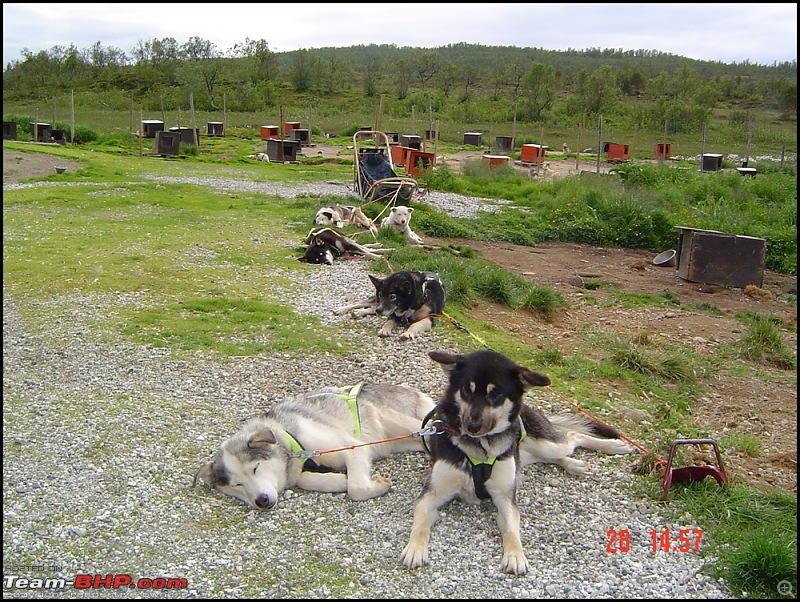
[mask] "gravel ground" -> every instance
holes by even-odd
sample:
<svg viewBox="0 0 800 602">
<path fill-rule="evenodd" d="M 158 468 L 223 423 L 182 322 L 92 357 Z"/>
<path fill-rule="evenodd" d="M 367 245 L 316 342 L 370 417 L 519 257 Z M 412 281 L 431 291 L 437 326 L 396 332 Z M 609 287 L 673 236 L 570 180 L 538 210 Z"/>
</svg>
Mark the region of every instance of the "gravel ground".
<svg viewBox="0 0 800 602">
<path fill-rule="evenodd" d="M 297 359 L 284 355 L 224 358 L 201 354 L 176 359 L 161 349 L 100 343 L 89 323 L 123 304 L 142 305 L 136 295 L 95 297 L 79 292 L 47 303 L 62 316 L 42 331 L 33 330 L 21 316 L 37 302 L 3 296 L 4 597 L 44 597 L 441 598 L 726 598 L 731 592 L 703 568 L 714 560 L 692 552 L 653 553 L 650 532 L 699 528 L 689 515 L 677 523 L 666 520 L 658 504 L 635 496 L 628 467 L 632 460 L 578 451 L 596 470 L 589 478 L 573 478 L 551 464 L 527 466 L 520 490 L 522 541 L 532 568 L 528 576 L 518 577 L 500 574 L 501 544 L 493 506 L 455 503 L 443 507 L 431 538 L 431 565 L 414 571 L 404 570 L 398 559 L 410 533 L 412 507 L 429 465 L 423 453 L 381 460 L 374 470 L 393 479 L 393 489 L 381 498 L 355 503 L 343 495 L 291 490 L 272 511 L 256 511 L 205 487 L 192 487 L 193 474 L 223 440 L 237 430 L 241 420 L 268 408 L 283 397 L 328 385 L 342 385 L 364 380 L 410 383 L 435 398 L 443 387 L 444 374 L 426 355 L 431 348 L 449 348 L 444 323 L 414 342 L 377 338 L 378 317 L 357 321 L 332 315 L 331 309 L 372 293 L 363 261 L 340 261 L 310 273 L 299 294 L 285 296 L 300 314 L 317 316 L 345 348 L 370 350 L 345 356 L 323 355 Z M 128 575 L 133 579 L 185 578 L 185 589 L 100 589 L 16 590 L 8 586 L 9 575 L 35 579 L 89 575 Z M 630 532 L 630 551 L 608 552 L 611 530 Z M 528 399 L 545 411 L 565 411 L 565 406 L 545 392 Z M 463 198 L 449 200 L 452 212 L 476 205 Z M 274 185 L 258 184 L 276 194 L 294 194 Z"/>
</svg>

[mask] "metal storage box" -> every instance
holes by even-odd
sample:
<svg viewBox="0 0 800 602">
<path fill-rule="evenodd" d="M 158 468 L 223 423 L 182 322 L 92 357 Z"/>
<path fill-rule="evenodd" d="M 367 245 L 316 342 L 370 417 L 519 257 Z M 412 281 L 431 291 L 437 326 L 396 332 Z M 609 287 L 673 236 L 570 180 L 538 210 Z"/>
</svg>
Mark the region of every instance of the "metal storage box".
<svg viewBox="0 0 800 602">
<path fill-rule="evenodd" d="M 762 286 L 763 276 L 766 253 L 766 240 L 759 238 L 726 234 L 719 231 L 679 227 L 680 233 L 676 259 L 678 276 L 688 281 L 742 288 L 748 285 Z"/>
</svg>

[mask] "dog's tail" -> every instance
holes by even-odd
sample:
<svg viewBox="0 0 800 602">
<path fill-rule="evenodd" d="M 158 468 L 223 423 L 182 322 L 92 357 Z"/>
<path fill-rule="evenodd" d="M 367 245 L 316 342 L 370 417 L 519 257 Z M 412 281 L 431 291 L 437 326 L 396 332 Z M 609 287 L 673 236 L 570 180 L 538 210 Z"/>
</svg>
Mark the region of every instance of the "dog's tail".
<svg viewBox="0 0 800 602">
<path fill-rule="evenodd" d="M 548 418 L 552 424 L 557 430 L 562 431 L 572 430 L 602 438 L 611 439 L 616 439 L 620 437 L 620 433 L 612 427 L 604 423 L 583 414 L 573 414 L 571 415 L 549 415 Z"/>
</svg>

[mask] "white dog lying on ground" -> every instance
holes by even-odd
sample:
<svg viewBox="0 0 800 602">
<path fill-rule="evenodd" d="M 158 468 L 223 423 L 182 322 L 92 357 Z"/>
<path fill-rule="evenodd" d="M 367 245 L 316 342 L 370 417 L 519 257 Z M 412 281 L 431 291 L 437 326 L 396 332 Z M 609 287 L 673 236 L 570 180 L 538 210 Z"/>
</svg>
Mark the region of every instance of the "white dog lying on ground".
<svg viewBox="0 0 800 602">
<path fill-rule="evenodd" d="M 410 221 L 413 208 L 402 205 L 394 206 L 389 215 L 382 220 L 382 227 L 389 227 L 393 228 L 405 236 L 406 240 L 412 244 L 423 244 L 423 240 L 410 228 Z"/>
</svg>

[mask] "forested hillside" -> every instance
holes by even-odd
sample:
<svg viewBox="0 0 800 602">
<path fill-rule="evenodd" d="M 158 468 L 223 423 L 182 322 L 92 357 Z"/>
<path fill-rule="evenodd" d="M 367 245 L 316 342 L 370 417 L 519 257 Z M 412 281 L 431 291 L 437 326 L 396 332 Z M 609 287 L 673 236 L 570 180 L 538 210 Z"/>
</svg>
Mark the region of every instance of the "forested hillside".
<svg viewBox="0 0 800 602">
<path fill-rule="evenodd" d="M 668 120 L 671 132 L 697 131 L 709 122 L 714 112 L 724 111 L 730 123 L 742 125 L 750 113 L 768 114 L 771 122 L 787 126 L 796 122 L 797 78 L 796 61 L 770 65 L 699 61 L 653 50 L 592 49 L 563 51 L 460 43 L 430 49 L 375 45 L 300 50 L 275 54 L 264 40 L 247 40 L 222 52 L 211 41 L 193 36 L 182 44 L 171 38 L 142 41 L 129 52 L 97 43 L 88 48 L 58 47 L 35 53 L 25 50 L 22 59 L 6 64 L 3 75 L 3 101 L 48 103 L 73 91 L 76 104 L 126 110 L 132 103 L 147 111 L 184 106 L 191 91 L 197 110 L 215 111 L 252 112 L 266 111 L 296 99 L 353 110 L 369 107 L 373 111 L 378 97 L 386 96 L 388 112 L 410 111 L 412 106 L 452 122 L 509 121 L 565 126 L 601 114 L 629 128 L 658 133 Z"/>
</svg>

